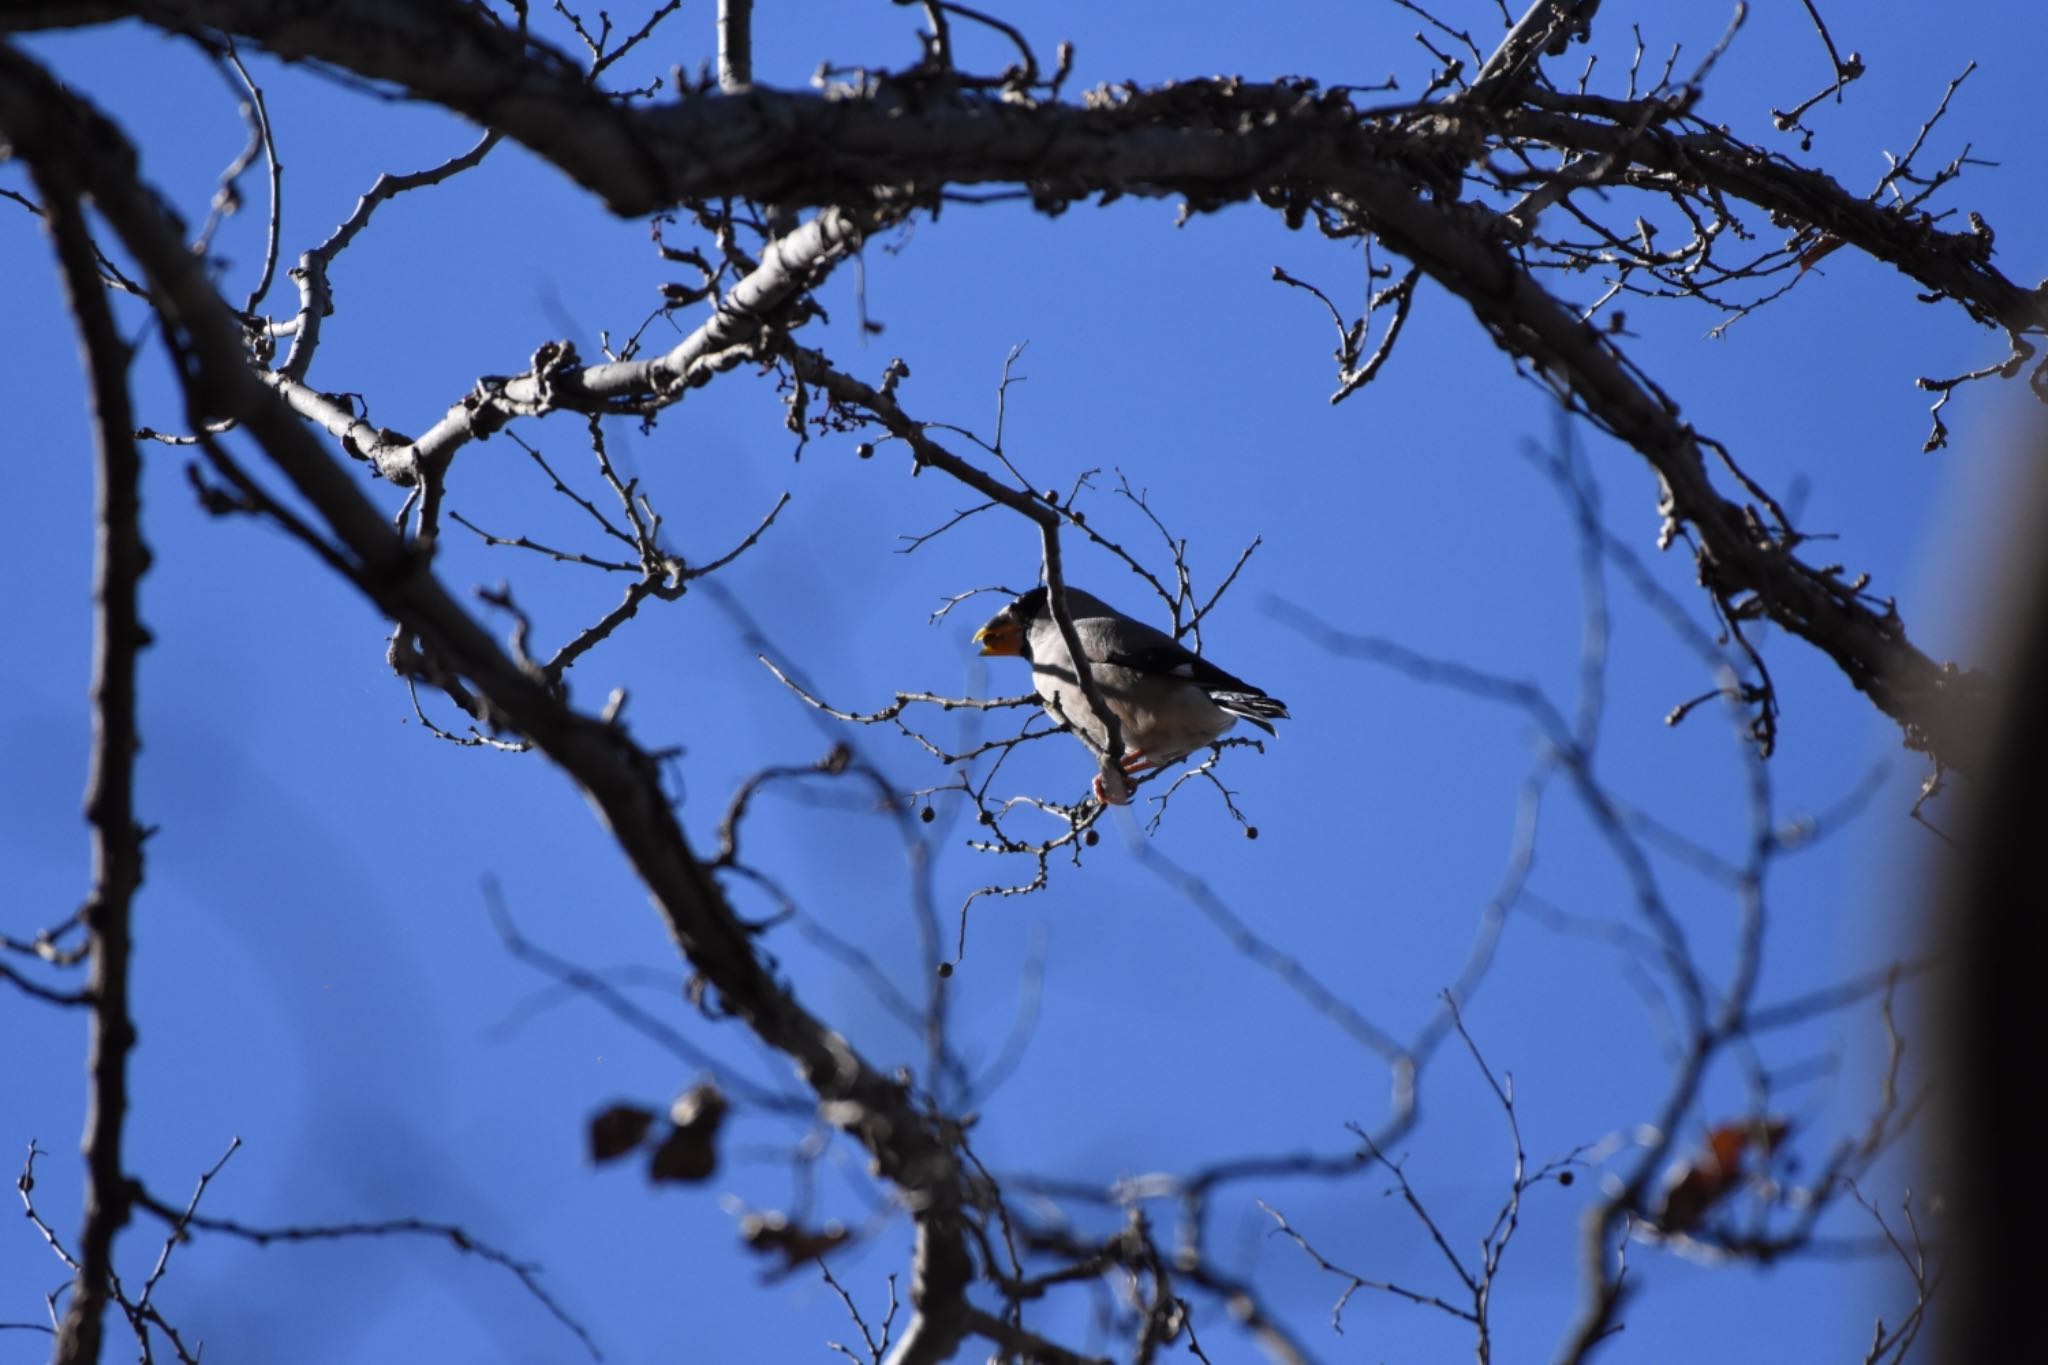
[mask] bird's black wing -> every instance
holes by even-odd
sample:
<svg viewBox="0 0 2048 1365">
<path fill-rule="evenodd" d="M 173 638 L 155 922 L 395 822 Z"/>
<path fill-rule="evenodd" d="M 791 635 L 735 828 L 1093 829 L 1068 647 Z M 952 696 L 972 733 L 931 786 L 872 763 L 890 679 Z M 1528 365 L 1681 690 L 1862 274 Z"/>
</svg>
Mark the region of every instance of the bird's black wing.
<svg viewBox="0 0 2048 1365">
<path fill-rule="evenodd" d="M 1106 661 L 1149 676 L 1185 679 L 1208 691 L 1223 691 L 1258 697 L 1266 693 L 1169 640 L 1112 654 Z"/>
</svg>

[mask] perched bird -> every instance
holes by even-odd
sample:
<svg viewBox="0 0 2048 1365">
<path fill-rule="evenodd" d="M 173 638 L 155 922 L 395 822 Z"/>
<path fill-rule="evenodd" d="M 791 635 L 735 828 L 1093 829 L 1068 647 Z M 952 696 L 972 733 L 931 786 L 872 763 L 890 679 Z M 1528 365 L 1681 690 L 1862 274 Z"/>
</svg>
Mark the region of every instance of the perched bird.
<svg viewBox="0 0 2048 1365">
<path fill-rule="evenodd" d="M 1289 717 L 1285 704 L 1192 653 L 1163 632 L 1125 616 L 1088 593 L 1071 587 L 1064 590 L 1068 613 L 1102 699 L 1119 723 L 1124 751 L 1122 768 L 1125 775 L 1161 768 L 1216 740 L 1240 718 L 1275 734 L 1271 721 Z M 1046 587 L 1026 591 L 989 621 L 974 636 L 984 656 L 1017 655 L 1031 662 L 1036 692 L 1053 718 L 1068 725 L 1101 757 L 1107 749 L 1106 727 L 1090 706 L 1049 605 Z M 1097 800 L 1124 805 L 1129 799 L 1128 783 L 1109 791 L 1102 773 L 1093 780 Z"/>
</svg>

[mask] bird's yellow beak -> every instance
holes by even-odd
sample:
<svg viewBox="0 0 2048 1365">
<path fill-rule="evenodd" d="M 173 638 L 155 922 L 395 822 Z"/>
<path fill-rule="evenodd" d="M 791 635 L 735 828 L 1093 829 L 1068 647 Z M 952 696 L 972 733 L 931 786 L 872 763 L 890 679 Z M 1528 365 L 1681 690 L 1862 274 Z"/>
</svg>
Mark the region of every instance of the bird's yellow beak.
<svg viewBox="0 0 2048 1365">
<path fill-rule="evenodd" d="M 1023 652 L 1023 629 L 1014 619 L 1006 613 L 995 617 L 977 631 L 972 639 L 982 646 L 979 652 L 982 656 L 1020 656 Z"/>
</svg>

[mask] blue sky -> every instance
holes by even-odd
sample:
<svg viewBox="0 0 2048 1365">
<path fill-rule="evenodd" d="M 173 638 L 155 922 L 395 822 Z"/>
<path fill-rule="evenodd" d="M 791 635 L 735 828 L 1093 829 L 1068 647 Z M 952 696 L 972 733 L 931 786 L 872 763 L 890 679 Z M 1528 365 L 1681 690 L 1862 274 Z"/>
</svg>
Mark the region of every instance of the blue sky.
<svg viewBox="0 0 2048 1365">
<path fill-rule="evenodd" d="M 1413 1033 L 1459 970 L 1503 867 L 1537 738 L 1524 715 L 1331 655 L 1284 622 L 1286 608 L 1573 697 L 1581 614 L 1573 523 L 1526 451 L 1555 439 L 1551 410 L 1449 295 L 1425 285 L 1397 355 L 1374 387 L 1333 408 L 1332 332 L 1319 303 L 1270 281 L 1276 264 L 1356 307 L 1360 255 L 1244 206 L 1176 225 L 1177 203 L 1130 199 L 1045 220 L 1019 205 L 956 206 L 874 244 L 822 291 L 832 319 L 806 338 L 870 380 L 901 355 L 908 411 L 990 435 L 1005 355 L 1027 342 L 1007 406 L 1005 449 L 1043 487 L 1101 468 L 1090 522 L 1164 566 L 1154 533 L 1107 489 L 1121 468 L 1213 586 L 1254 536 L 1263 543 L 1204 635 L 1211 656 L 1292 705 L 1280 737 L 1221 769 L 1261 837 L 1249 842 L 1209 793 L 1184 788 L 1156 835 L 1122 816 L 1040 895 L 979 902 L 953 992 L 962 1050 L 993 1060 L 1034 992 L 1037 1024 L 1015 1076 L 979 1105 L 974 1150 L 991 1170 L 1103 1182 L 1255 1153 L 1338 1152 L 1388 1112 L 1387 1069 L 1231 944 L 1135 852 L 1142 845 L 1196 873 L 1260 935 L 1395 1035 Z M 583 1158 L 583 1121 L 613 1100 L 664 1105 L 696 1072 L 507 955 L 485 911 L 488 878 L 531 938 L 582 964 L 672 976 L 633 995 L 746 1075 L 783 1085 L 787 1070 L 736 1031 L 691 1016 L 659 921 L 584 804 L 537 758 L 455 748 L 425 735 L 386 666 L 378 617 L 272 529 L 204 516 L 185 487 L 183 450 L 149 446 L 140 810 L 157 832 L 138 914 L 132 1163 L 155 1193 L 175 1199 L 239 1137 L 205 1209 L 260 1225 L 413 1215 L 456 1222 L 526 1260 L 614 1361 L 822 1359 L 853 1330 L 837 1297 L 810 1272 L 769 1284 L 737 1244 L 737 1210 L 791 1208 L 798 1123 L 741 1109 L 710 1186 L 666 1191 Z M 2033 414 L 2016 386 L 1975 386 L 1950 406 L 1951 449 L 1924 455 L 1926 397 L 1912 381 L 1990 364 L 2001 340 L 1846 251 L 1719 340 L 1697 308 L 1630 306 L 1628 350 L 1747 470 L 1840 540 L 1816 553 L 1872 573 L 1929 653 L 1969 659 L 1975 607 L 2000 558 L 1996 491 Z M 825 436 L 794 461 L 773 382 L 741 369 L 610 446 L 696 561 L 735 545 L 786 490 L 789 509 L 718 582 L 835 706 L 869 710 L 900 690 L 1021 692 L 1023 668 L 971 657 L 981 602 L 927 625 L 947 595 L 1035 577 L 1036 530 L 989 513 L 906 555 L 903 542 L 973 503 L 967 490 Z M 374 422 L 417 433 L 484 374 L 519 372 L 541 342 L 629 334 L 677 271 L 538 160 L 509 145 L 462 179 L 389 205 L 336 269 L 337 308 L 313 380 L 367 396 Z M 0 651 L 0 929 L 19 936 L 65 915 L 84 893 L 91 470 L 77 353 L 34 220 L 0 202 L 0 350 L 11 358 L 0 436 L 6 648 Z M 579 1349 L 504 1273 L 422 1240 L 256 1249 L 205 1237 L 179 1251 L 160 1298 L 221 1359 L 568 1361 Z M 1769 639 L 1785 713 L 1771 775 L 1778 819 L 1829 808 L 1886 763 L 1885 784 L 1858 822 L 1776 867 L 1762 1001 L 1786 998 L 1908 952 L 1927 837 L 1904 813 L 1922 773 L 1886 721 L 1810 650 Z M 1813 161 L 1855 190 L 1872 185 L 1970 60 L 1979 62 L 1929 151 L 1987 158 L 1939 201 L 1989 219 L 2006 273 L 2030 283 L 2048 246 L 2032 108 L 2048 16 L 2027 3 L 1983 3 L 1934 25 L 1917 5 L 1842 6 L 1833 34 L 1871 73 L 1813 115 Z M 911 743 L 822 721 L 775 683 L 711 592 L 647 610 L 570 675 L 582 705 L 625 685 L 640 740 L 678 746 L 684 822 L 702 848 L 746 775 L 850 741 L 905 791 L 946 780 Z M 1537 1162 L 1632 1132 L 1660 1103 L 1669 1065 L 1617 954 L 1517 912 L 1466 1021 L 1495 1073 L 1513 1073 L 1522 1141 Z M 1438 1294 L 1453 1288 L 1427 1237 L 1375 1173 L 1343 1182 L 1251 1181 L 1217 1205 L 1209 1249 L 1286 1312 L 1321 1360 L 1436 1360 L 1470 1350 L 1464 1325 L 1382 1295 L 1353 1298 L 1338 1336 L 1325 1325 L 1341 1287 L 1269 1233 L 1263 1199 L 1340 1265 Z M 1030 36 L 1079 46 L 1071 87 L 1227 72 L 1421 88 L 1429 67 L 1399 6 L 1269 7 L 1035 5 Z M 1895 1263 L 1712 1265 L 1634 1247 L 1642 1288 L 1612 1359 L 1842 1358 L 1911 1302 Z M 1711 680 L 1617 581 L 1602 777 L 1698 842 L 1732 853 L 1744 829 L 1737 747 L 1711 708 L 1673 730 L 1662 716 Z M 195 224 L 243 136 L 230 93 L 187 44 L 122 25 L 23 42 L 136 137 L 149 180 Z M 285 167 L 285 258 L 323 239 L 377 174 L 437 162 L 474 138 L 459 121 L 257 58 Z M 874 814 L 767 796 L 747 829 L 749 855 L 910 992 L 923 989 L 901 842 Z M 37 1204 L 68 1235 L 76 1221 L 82 1020 L 1 994 L 0 1140 L 42 1146 Z M 1513 1155 L 1497 1103 L 1455 1047 L 1425 1073 L 1422 1124 L 1401 1145 L 1410 1181 L 1461 1250 L 1491 1222 Z M 1495 1302 L 1500 1359 L 1546 1354 L 1577 1308 L 1577 1221 L 1627 1147 L 1571 1187 L 1531 1191 Z M 1869 1007 L 1767 1040 L 1767 1065 L 1820 1072 L 1780 1095 L 1808 1169 L 1869 1113 L 1883 1042 Z M 1827 59 L 1797 4 L 1758 5 L 1709 86 L 1705 115 L 1788 154 L 1767 113 L 1822 86 Z M 898 65 L 915 53 L 908 9 L 810 2 L 763 6 L 756 77 L 799 87 L 820 63 Z M 450 504 L 488 530 L 573 542 L 584 529 L 510 440 L 462 451 Z M 453 537 L 439 570 L 458 589 L 510 579 L 544 639 L 559 640 L 611 605 L 622 585 Z M 820 1162 L 816 1209 L 862 1232 L 833 1268 L 864 1309 L 878 1312 L 907 1240 L 843 1141 Z M 879 1064 L 917 1064 L 920 1048 L 845 968 L 790 929 L 767 943 L 801 996 Z M 1546 805 L 1531 888 L 1572 915 L 1626 920 L 1627 884 L 1563 794 Z M 1655 486 L 1634 455 L 1580 431 L 1610 527 L 1702 619 L 1689 560 L 1655 552 Z M 1664 860 L 1658 872 L 1704 964 L 1725 973 L 1733 914 L 1727 891 Z M 33 1320 L 62 1270 L 24 1221 L 0 1240 L 0 1321 Z M 995 869 L 946 801 L 931 826 L 942 920 Z M 1090 771 L 1080 748 L 1061 738 L 1028 747 L 1004 771 L 1013 790 L 1071 799 Z M 685 12 L 618 74 L 623 85 L 709 58 L 710 18 Z M 252 282 L 263 246 L 259 180 L 214 243 L 233 297 Z M 1070 543 L 1070 578 L 1136 612 L 1142 585 L 1100 554 Z M 580 421 L 560 417 L 519 431 L 592 492 Z M 143 421 L 180 423 L 161 348 L 146 339 L 135 380 Z M 1644 12 L 1644 39 L 1703 53 L 1727 17 Z M 1743 1075 L 1717 1066 L 1686 1132 L 1743 1111 Z M 1211 1302 L 1195 1322 L 1214 1360 L 1254 1358 Z M 1628 61 L 1630 14 L 1602 12 L 1597 74 Z M 1046 1332 L 1085 1342 L 1085 1300 L 1047 1306 Z M 0 1363 L 44 1358 L 46 1338 L 1 1333 Z M 124 1265 L 143 1274 L 157 1247 L 148 1224 L 127 1233 Z M 1893 1161 L 1869 1189 L 1893 1207 L 1914 1176 Z M 1498 15 L 1477 3 L 1455 16 L 1484 41 Z M 1829 1231 L 1873 1232 L 1851 1208 Z"/>
</svg>

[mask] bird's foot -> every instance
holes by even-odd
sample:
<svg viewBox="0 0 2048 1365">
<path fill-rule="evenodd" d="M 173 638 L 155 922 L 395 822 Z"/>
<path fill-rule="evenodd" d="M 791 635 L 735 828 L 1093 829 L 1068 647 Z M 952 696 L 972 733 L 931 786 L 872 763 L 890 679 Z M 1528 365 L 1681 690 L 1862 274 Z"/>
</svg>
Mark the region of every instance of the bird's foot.
<svg viewBox="0 0 2048 1365">
<path fill-rule="evenodd" d="M 1128 805 L 1135 784 L 1130 778 L 1151 768 L 1151 759 L 1140 750 L 1127 750 L 1120 765 L 1121 771 L 1105 766 L 1093 779 L 1093 794 L 1099 803 L 1107 805 Z"/>
</svg>

